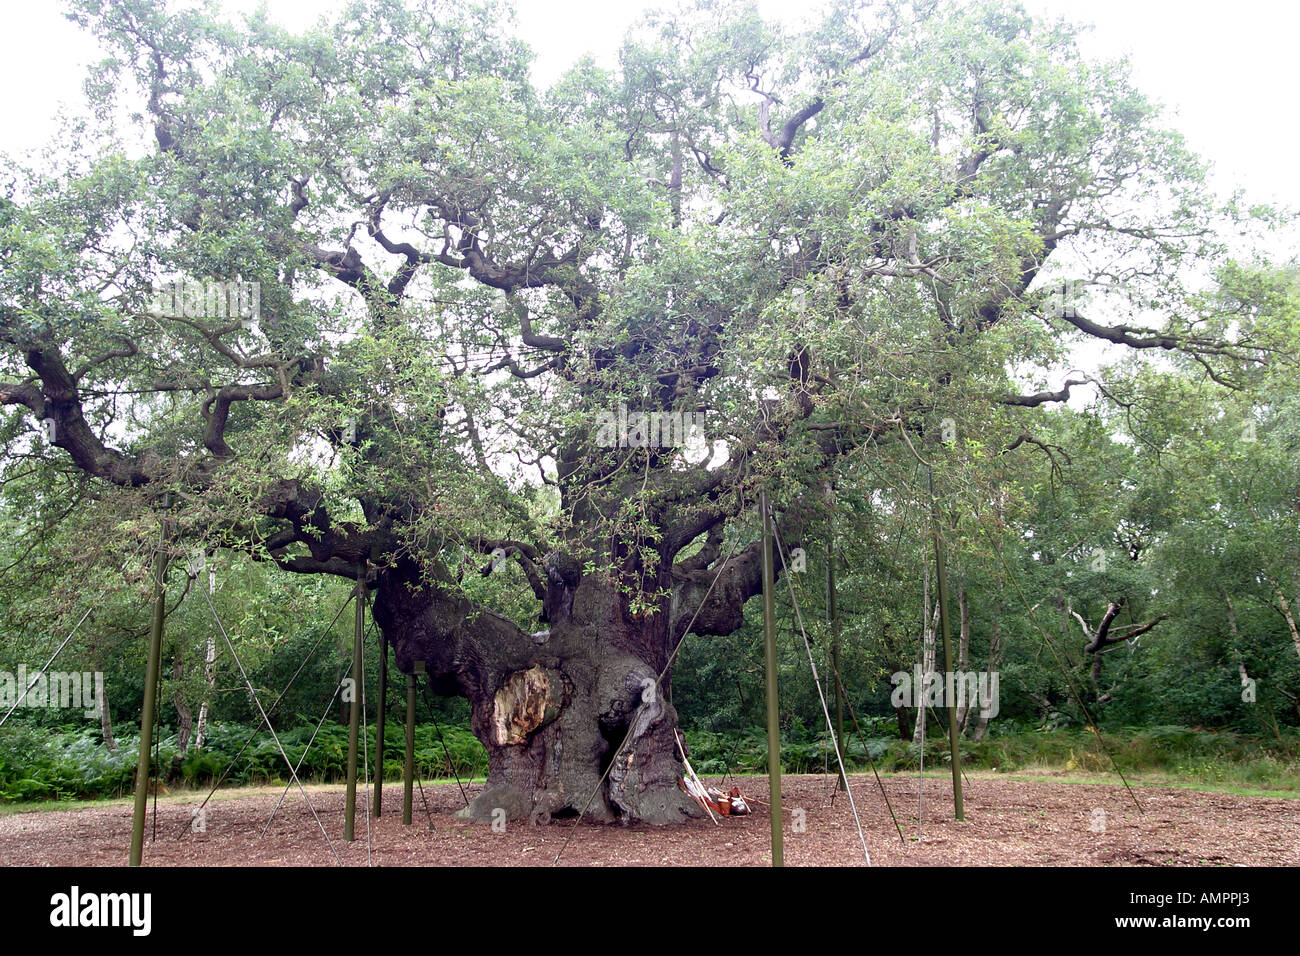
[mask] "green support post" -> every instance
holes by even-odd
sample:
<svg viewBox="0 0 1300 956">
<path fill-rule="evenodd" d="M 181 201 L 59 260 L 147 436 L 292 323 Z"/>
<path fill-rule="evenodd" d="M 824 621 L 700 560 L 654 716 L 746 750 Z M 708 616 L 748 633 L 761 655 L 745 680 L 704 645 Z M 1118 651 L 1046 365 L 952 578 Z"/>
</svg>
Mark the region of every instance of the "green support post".
<svg viewBox="0 0 1300 956">
<path fill-rule="evenodd" d="M 772 862 L 773 867 L 783 867 L 783 828 L 781 798 L 781 778 L 778 695 L 776 663 L 774 593 L 775 589 L 771 517 L 766 492 L 760 494 L 760 508 L 762 515 L 762 543 L 763 610 L 766 668 L 766 694 Z"/>
<path fill-rule="evenodd" d="M 844 744 L 844 709 L 840 671 L 841 649 L 841 622 L 838 609 L 834 543 L 834 527 L 832 522 L 828 531 L 827 548 L 827 614 L 831 630 L 831 668 L 834 685 L 835 715 L 835 739 L 842 752 Z M 839 771 L 838 786 L 839 790 L 847 790 L 847 782 L 842 766 Z"/>
<path fill-rule="evenodd" d="M 388 646 L 380 635 L 380 662 L 379 689 L 376 718 L 376 737 L 373 806 L 373 813 L 376 818 L 380 818 L 382 811 L 382 791 L 384 772 L 384 740 L 386 707 L 388 687 Z"/>
<path fill-rule="evenodd" d="M 144 824 L 148 800 L 149 781 L 151 773 L 151 741 L 160 668 L 161 649 L 165 611 L 165 580 L 167 557 L 161 547 L 155 552 L 153 569 L 154 599 L 143 698 L 131 842 L 129 854 L 129 865 L 135 867 L 141 864 L 142 859 Z"/>
<path fill-rule="evenodd" d="M 414 739 L 416 696 L 416 677 L 414 672 L 407 675 L 407 688 L 405 730 L 405 746 L 403 802 L 402 821 L 404 826 L 410 826 L 412 821 L 413 782 L 414 772 Z"/>
<path fill-rule="evenodd" d="M 355 841 L 355 820 L 358 765 L 358 746 L 361 706 L 361 689 L 364 678 L 363 665 L 363 640 L 365 597 L 364 571 L 359 565 L 357 581 L 355 623 L 352 667 L 353 695 L 349 711 L 349 729 L 347 763 L 347 786 L 345 807 L 344 840 L 350 842 Z"/>
</svg>

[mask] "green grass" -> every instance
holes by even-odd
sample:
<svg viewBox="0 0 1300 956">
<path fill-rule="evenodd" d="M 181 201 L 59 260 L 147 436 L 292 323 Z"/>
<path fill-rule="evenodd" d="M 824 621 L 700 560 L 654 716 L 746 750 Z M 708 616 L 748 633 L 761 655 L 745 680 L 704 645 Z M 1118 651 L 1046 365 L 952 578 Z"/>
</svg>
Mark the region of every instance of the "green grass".
<svg viewBox="0 0 1300 956">
<path fill-rule="evenodd" d="M 1088 730 L 1070 729 L 1006 731 L 976 743 L 962 742 L 963 767 L 969 775 L 994 772 L 1009 778 L 1121 786 L 1116 765 L 1134 785 L 1180 788 L 1292 799 L 1300 797 L 1300 732 L 1289 728 L 1273 738 L 1255 738 L 1232 732 L 1170 726 L 1108 730 L 1101 739 Z M 41 728 L 16 725 L 0 737 L 0 812 L 51 807 L 66 809 L 105 799 L 128 799 L 134 785 L 136 740 L 123 735 L 116 755 L 105 752 L 93 728 Z M 483 780 L 487 769 L 486 751 L 465 727 L 445 727 L 440 740 L 429 725 L 420 725 L 416 734 L 416 768 L 421 781 Z M 761 730 L 740 733 L 686 732 L 692 764 L 701 777 L 766 773 L 766 738 Z M 207 792 L 253 731 L 249 726 L 213 724 L 205 752 L 191 752 L 167 787 L 176 796 Z M 877 720 L 867 726 L 876 736 L 846 739 L 842 748 L 851 773 L 870 772 L 873 760 L 880 773 L 915 774 L 922 757 L 919 746 L 887 735 L 888 724 Z M 234 788 L 262 785 L 283 786 L 288 776 L 282 755 L 268 734 L 259 734 L 233 767 L 224 785 Z M 312 745 L 299 775 L 306 783 L 329 784 L 343 780 L 346 759 L 347 727 L 326 723 Z M 834 750 L 828 738 L 800 729 L 782 742 L 782 766 L 785 773 L 819 773 L 834 769 Z M 403 728 L 390 724 L 386 736 L 385 782 L 398 783 L 402 775 Z M 940 736 L 926 742 L 924 760 L 929 777 L 948 775 L 947 739 Z M 279 730 L 280 739 L 292 761 L 300 759 L 313 728 L 302 726 Z M 160 766 L 170 768 L 175 737 L 163 737 Z"/>
<path fill-rule="evenodd" d="M 1051 775 L 1055 781 L 1066 775 L 1082 782 L 1122 785 L 1116 767 L 1131 781 L 1146 786 L 1180 787 L 1252 795 L 1294 797 L 1300 794 L 1300 732 L 1269 739 L 1195 728 L 1157 726 L 1106 731 L 1101 738 L 1087 730 L 1024 731 L 990 737 L 978 743 L 962 741 L 962 764 L 967 773 L 988 772 Z M 766 771 L 766 741 L 757 731 L 731 735 L 687 732 L 694 768 L 702 775 L 761 773 Z M 872 760 L 880 773 L 915 774 L 922 758 L 919 746 L 895 737 L 869 737 L 865 742 L 855 736 L 846 741 L 843 750 L 850 772 L 870 771 Z M 834 762 L 833 751 L 825 737 L 782 742 L 782 765 L 786 773 L 819 773 Z M 947 776 L 949 759 L 947 740 L 943 736 L 926 740 L 924 761 L 928 776 Z"/>
</svg>

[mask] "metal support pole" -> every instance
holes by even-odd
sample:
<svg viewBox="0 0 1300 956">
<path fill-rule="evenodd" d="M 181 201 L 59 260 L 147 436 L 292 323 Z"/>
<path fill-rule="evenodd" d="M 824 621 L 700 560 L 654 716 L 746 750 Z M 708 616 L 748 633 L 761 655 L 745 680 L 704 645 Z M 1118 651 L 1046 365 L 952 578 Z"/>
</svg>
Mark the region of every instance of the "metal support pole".
<svg viewBox="0 0 1300 956">
<path fill-rule="evenodd" d="M 144 823 L 148 800 L 149 781 L 151 774 L 151 741 L 160 668 L 160 662 L 165 610 L 165 580 L 167 557 L 161 547 L 155 552 L 153 572 L 154 599 L 143 696 L 132 831 L 129 860 L 129 866 L 140 866 L 142 858 Z"/>
<path fill-rule="evenodd" d="M 947 572 L 946 551 L 940 529 L 937 505 L 934 498 L 933 468 L 929 472 L 929 488 L 931 503 L 934 544 L 936 559 L 937 592 L 945 667 L 945 694 L 947 700 L 948 725 L 953 783 L 955 820 L 964 821 L 961 761 L 955 694 L 956 676 L 954 672 L 947 605 Z"/>
<path fill-rule="evenodd" d="M 416 680 L 415 673 L 407 674 L 407 690 L 405 728 L 405 746 L 403 802 L 402 821 L 405 826 L 411 825 L 412 815 L 414 764 L 414 740 L 416 697 Z"/>
<path fill-rule="evenodd" d="M 773 867 L 783 867 L 783 828 L 781 798 L 781 777 L 778 698 L 776 662 L 774 595 L 775 590 L 771 517 L 766 493 L 762 492 L 759 503 L 762 516 L 762 543 L 763 609 L 766 669 L 766 695 L 772 862 Z"/>
<path fill-rule="evenodd" d="M 386 709 L 388 686 L 388 647 L 381 634 L 380 641 L 380 659 L 379 690 L 376 720 L 376 736 L 373 806 L 373 814 L 377 819 L 382 814 L 382 791 L 384 771 L 384 741 Z"/>
<path fill-rule="evenodd" d="M 361 696 L 360 688 L 364 679 L 363 664 L 363 640 L 365 597 L 364 569 L 358 565 L 355 623 L 352 671 L 352 698 L 349 711 L 349 729 L 347 763 L 347 786 L 345 807 L 344 840 L 350 842 L 355 840 L 355 820 L 358 765 L 358 743 L 360 722 Z"/>
<path fill-rule="evenodd" d="M 838 609 L 833 520 L 832 515 L 827 544 L 827 613 L 831 629 L 831 670 L 834 683 L 835 717 L 835 739 L 841 750 L 844 746 L 844 708 L 842 694 L 842 683 L 840 673 L 841 649 L 841 623 Z M 844 775 L 844 768 L 841 766 L 838 782 L 838 789 L 847 790 L 847 781 Z"/>
</svg>

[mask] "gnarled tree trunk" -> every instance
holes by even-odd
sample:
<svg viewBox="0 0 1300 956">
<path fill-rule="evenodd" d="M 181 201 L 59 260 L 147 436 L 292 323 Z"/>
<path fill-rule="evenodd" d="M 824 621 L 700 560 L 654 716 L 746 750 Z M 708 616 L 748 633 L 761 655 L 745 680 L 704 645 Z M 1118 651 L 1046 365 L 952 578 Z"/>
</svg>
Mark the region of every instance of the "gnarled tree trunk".
<svg viewBox="0 0 1300 956">
<path fill-rule="evenodd" d="M 379 573 L 374 616 L 395 652 L 398 669 L 410 673 L 415 661 L 423 661 L 435 692 L 464 694 L 472 705 L 472 729 L 489 753 L 488 785 L 461 814 L 472 820 L 531 819 L 585 812 L 588 818 L 604 821 L 620 818 L 668 824 L 700 812 L 677 784 L 681 769 L 675 753 L 676 713 L 655 681 L 669 654 L 669 619 L 662 608 L 656 614 L 633 616 L 613 584 L 599 573 L 584 574 L 575 564 L 548 558 L 547 631 L 530 635 L 505 618 L 470 604 L 448 580 L 421 580 L 418 567 L 408 563 Z M 614 764 L 603 784 L 600 779 L 613 760 Z"/>
</svg>

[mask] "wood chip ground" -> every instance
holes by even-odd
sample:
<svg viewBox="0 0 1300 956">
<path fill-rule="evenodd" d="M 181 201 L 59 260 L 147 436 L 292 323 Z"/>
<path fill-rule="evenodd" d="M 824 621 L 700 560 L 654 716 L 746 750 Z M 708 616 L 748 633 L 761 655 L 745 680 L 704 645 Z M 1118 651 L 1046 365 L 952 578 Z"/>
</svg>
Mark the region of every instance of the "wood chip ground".
<svg viewBox="0 0 1300 956">
<path fill-rule="evenodd" d="M 1300 865 L 1300 801 L 1178 789 L 1137 788 L 1140 813 L 1124 787 L 1010 780 L 997 777 L 973 777 L 965 787 L 966 822 L 953 821 L 950 780 L 925 779 L 923 839 L 917 842 L 917 778 L 891 775 L 883 783 L 905 833 L 901 841 L 875 781 L 869 775 L 854 777 L 854 793 L 872 861 L 875 865 L 1151 865 L 1155 866 Z M 583 824 L 575 830 L 571 818 L 539 826 L 512 822 L 501 832 L 452 817 L 465 800 L 456 784 L 423 787 L 428 812 L 417 789 L 413 826 L 401 825 L 401 785 L 385 784 L 385 813 L 367 823 L 358 800 L 357 842 L 342 841 L 344 790 L 341 786 L 309 786 L 310 799 L 341 862 L 350 866 L 547 866 L 570 836 L 560 862 L 570 866 L 761 866 L 770 864 L 767 778 L 732 778 L 751 801 L 754 814 L 720 821 L 695 820 L 676 827 Z M 146 832 L 145 865 L 251 866 L 334 865 L 335 859 L 310 810 L 296 789 L 290 792 L 264 837 L 262 831 L 281 794 L 278 787 L 222 791 L 207 805 L 203 833 L 191 828 L 192 812 L 204 794 L 170 794 L 158 800 L 157 838 L 151 841 L 152 818 Z M 118 866 L 126 863 L 132 808 L 128 800 L 85 808 L 0 815 L 0 866 Z M 785 865 L 852 866 L 865 864 L 848 799 L 833 790 L 833 777 L 786 776 L 783 783 Z"/>
</svg>

